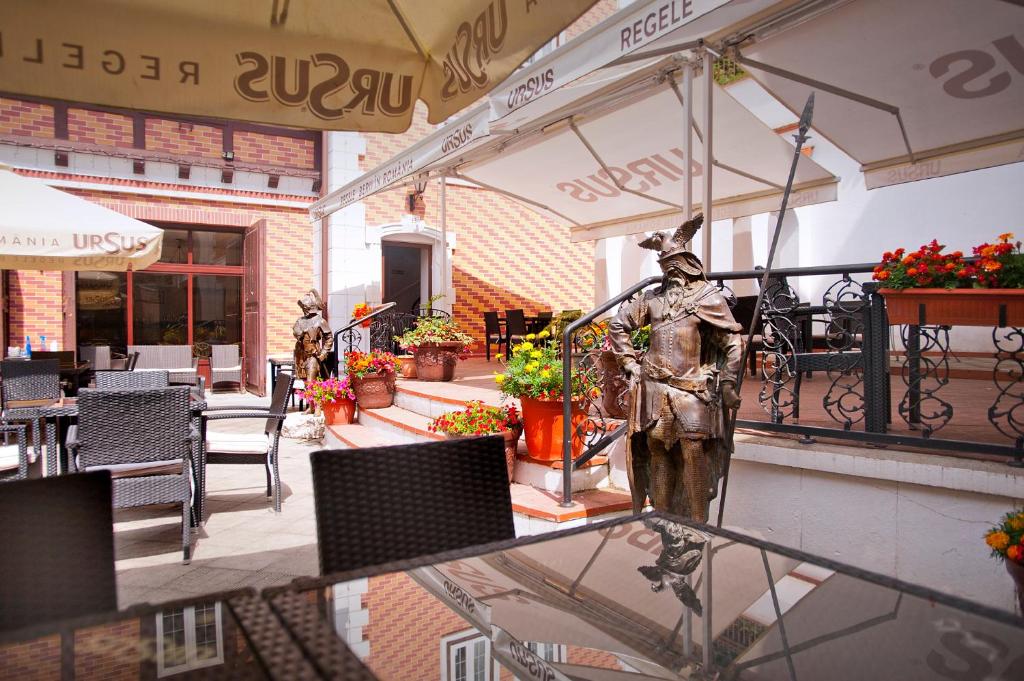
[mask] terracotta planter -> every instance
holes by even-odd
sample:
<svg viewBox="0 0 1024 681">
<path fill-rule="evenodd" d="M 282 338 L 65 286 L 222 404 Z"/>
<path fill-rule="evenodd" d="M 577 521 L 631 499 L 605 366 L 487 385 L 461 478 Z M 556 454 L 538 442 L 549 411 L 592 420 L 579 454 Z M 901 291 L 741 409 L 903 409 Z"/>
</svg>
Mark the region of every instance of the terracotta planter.
<svg viewBox="0 0 1024 681">
<path fill-rule="evenodd" d="M 512 428 L 501 433 L 504 439 L 505 457 L 509 482 L 513 482 L 514 469 L 519 439 L 523 431 L 523 426 L 519 425 Z M 446 434 L 444 436 L 448 439 L 455 439 L 463 437 L 474 437 L 457 434 Z"/>
<path fill-rule="evenodd" d="M 879 293 L 885 297 L 888 319 L 891 324 L 918 324 L 998 327 L 1001 321 L 1008 326 L 1024 327 L 1024 289 L 956 289 L 914 288 L 897 290 L 891 289 L 879 289 Z M 1005 308 L 1005 319 L 1000 319 L 1000 308 Z"/>
<path fill-rule="evenodd" d="M 606 417 L 617 419 L 628 419 L 628 395 L 629 383 L 625 374 L 621 369 L 612 351 L 603 351 L 600 356 L 599 363 L 599 368 L 601 379 L 602 402 L 601 407 Z"/>
<path fill-rule="evenodd" d="M 416 366 L 414 356 L 410 355 L 404 355 L 400 356 L 397 356 L 398 366 L 398 373 L 401 378 L 412 379 L 417 378 Z"/>
<path fill-rule="evenodd" d="M 395 387 L 395 377 L 393 373 L 389 372 L 384 374 L 369 374 L 360 378 L 352 378 L 352 388 L 356 395 L 356 402 L 361 409 L 376 409 L 390 407 L 393 403 Z"/>
<path fill-rule="evenodd" d="M 344 425 L 351 424 L 354 419 L 356 404 L 354 400 L 345 398 L 332 402 L 326 402 L 320 406 L 324 417 L 326 425 Z"/>
<path fill-rule="evenodd" d="M 1016 592 L 1021 613 L 1024 613 L 1024 564 L 1014 562 L 1004 558 L 1004 564 L 1008 572 L 1011 576 L 1016 586 Z"/>
<path fill-rule="evenodd" d="M 522 417 L 527 448 L 530 458 L 542 461 L 562 461 L 563 425 L 563 402 L 559 400 L 538 400 L 524 396 L 520 398 L 522 409 Z M 576 432 L 586 419 L 586 413 L 582 402 L 574 402 L 572 413 L 572 432 Z M 578 457 L 583 449 L 583 438 L 574 435 L 571 449 L 573 458 Z"/>
<path fill-rule="evenodd" d="M 431 343 L 418 346 L 414 354 L 417 379 L 424 381 L 451 381 L 454 377 L 458 356 L 464 344 L 458 342 L 447 342 L 445 343 Z"/>
</svg>

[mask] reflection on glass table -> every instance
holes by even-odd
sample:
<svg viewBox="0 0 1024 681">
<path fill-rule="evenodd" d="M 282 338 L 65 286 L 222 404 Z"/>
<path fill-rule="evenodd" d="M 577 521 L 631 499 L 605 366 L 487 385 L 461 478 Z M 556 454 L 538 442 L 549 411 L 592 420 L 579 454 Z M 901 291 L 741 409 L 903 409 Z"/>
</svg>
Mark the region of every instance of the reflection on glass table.
<svg viewBox="0 0 1024 681">
<path fill-rule="evenodd" d="M 286 600 L 307 606 L 380 680 L 479 681 L 526 679 L 615 681 L 703 678 L 777 680 L 808 679 L 1024 679 L 1024 621 L 1013 615 L 763 542 L 746 535 L 685 524 L 653 514 L 605 524 L 586 530 L 517 540 L 499 551 L 353 579 L 342 576 L 303 583 L 270 597 L 277 608 Z M 324 655 L 322 643 L 297 636 L 309 657 Z"/>
</svg>

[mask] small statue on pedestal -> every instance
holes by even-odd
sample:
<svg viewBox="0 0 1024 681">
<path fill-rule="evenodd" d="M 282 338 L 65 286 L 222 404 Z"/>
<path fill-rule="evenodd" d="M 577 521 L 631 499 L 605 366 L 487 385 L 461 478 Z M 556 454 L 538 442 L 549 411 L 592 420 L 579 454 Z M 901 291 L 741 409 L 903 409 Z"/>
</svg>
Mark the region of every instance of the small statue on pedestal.
<svg viewBox="0 0 1024 681">
<path fill-rule="evenodd" d="M 296 341 L 294 352 L 294 362 L 295 378 L 307 383 L 325 377 L 322 364 L 329 356 L 333 348 L 333 336 L 330 328 L 322 315 L 324 307 L 318 291 L 312 289 L 297 302 L 304 314 L 294 324 L 293 331 Z M 314 407 L 311 403 L 309 409 L 311 413 Z"/>
<path fill-rule="evenodd" d="M 700 214 L 677 229 L 674 234 L 658 233 L 642 241 L 639 246 L 659 251 L 659 261 L 665 277 L 661 286 L 622 305 L 610 325 L 609 335 L 617 360 L 631 381 L 627 461 L 634 513 L 642 510 L 648 495 L 655 509 L 706 523 L 711 499 L 715 498 L 725 458 L 723 408 L 737 407 L 740 400 L 735 388 L 741 360 L 743 342 L 737 324 L 720 290 L 707 281 L 700 259 L 685 248 L 704 220 Z M 631 342 L 630 333 L 650 323 L 650 348 L 639 362 Z"/>
</svg>

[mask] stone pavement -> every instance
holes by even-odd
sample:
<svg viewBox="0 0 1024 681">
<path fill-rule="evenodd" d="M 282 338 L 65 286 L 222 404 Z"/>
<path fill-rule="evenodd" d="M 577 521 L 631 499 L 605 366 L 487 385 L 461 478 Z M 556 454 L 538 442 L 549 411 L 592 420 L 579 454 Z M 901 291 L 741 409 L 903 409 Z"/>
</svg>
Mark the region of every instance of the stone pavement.
<svg viewBox="0 0 1024 681">
<path fill-rule="evenodd" d="M 297 576 L 318 575 L 315 516 L 309 454 L 325 445 L 320 442 L 303 442 L 282 437 L 280 447 L 280 471 L 283 491 L 282 514 L 274 514 L 271 501 L 265 496 L 265 475 L 262 465 L 212 465 L 207 468 L 207 523 L 193 533 L 193 555 L 190 565 L 182 565 L 180 507 L 171 505 L 115 510 L 115 550 L 119 608 L 143 602 L 157 603 L 198 594 L 247 587 L 260 588 L 289 582 Z M 270 399 L 232 393 L 211 394 L 210 405 L 267 405 Z M 211 423 L 211 430 L 250 432 L 261 430 L 265 422 L 258 419 L 243 419 Z"/>
</svg>

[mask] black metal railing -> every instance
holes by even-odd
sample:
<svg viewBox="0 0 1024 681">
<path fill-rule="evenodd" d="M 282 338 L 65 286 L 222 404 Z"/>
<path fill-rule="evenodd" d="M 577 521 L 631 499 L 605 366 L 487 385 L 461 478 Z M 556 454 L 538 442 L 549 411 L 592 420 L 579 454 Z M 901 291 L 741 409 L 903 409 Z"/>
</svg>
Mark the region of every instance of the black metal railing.
<svg viewBox="0 0 1024 681">
<path fill-rule="evenodd" d="M 774 269 L 762 300 L 759 337 L 753 349 L 760 360 L 741 370 L 756 370 L 761 383 L 757 399 L 766 416 L 765 420 L 737 419 L 739 428 L 799 435 L 806 444 L 817 438 L 852 440 L 879 446 L 917 446 L 935 450 L 1000 456 L 1012 465 L 1024 466 L 1024 330 L 1004 325 L 993 329 L 995 400 L 987 412 L 992 437 L 968 440 L 939 438 L 935 435 L 954 418 L 954 406 L 943 391 L 949 383 L 949 326 L 920 324 L 901 327 L 903 393 L 896 405 L 896 416 L 907 428 L 893 428 L 892 341 L 884 300 L 875 283 L 858 281 L 852 276 L 870 273 L 877 263 L 859 263 L 846 265 Z M 594 323 L 610 310 L 662 281 L 651 276 L 574 321 L 563 331 L 563 505 L 571 505 L 571 473 L 625 434 L 624 413 L 614 414 L 615 406 L 628 404 L 626 381 L 604 381 L 605 387 L 616 384 L 619 395 L 603 395 L 601 400 L 586 399 L 586 420 L 573 428 L 570 378 L 574 368 L 591 369 L 602 366 L 601 354 L 609 354 L 593 336 L 603 332 Z M 762 278 L 763 269 L 741 271 L 709 273 L 707 280 L 719 284 L 740 323 L 749 326 L 754 315 L 748 306 L 745 319 L 728 282 Z M 820 405 L 804 404 L 815 409 L 814 417 L 824 425 L 801 424 L 801 388 L 815 373 L 824 375 L 826 386 Z M 838 276 L 822 295 L 820 305 L 802 302 L 788 278 Z M 573 460 L 572 438 L 584 439 L 584 452 Z M 815 326 L 824 326 L 824 333 L 815 333 Z"/>
<path fill-rule="evenodd" d="M 340 375 L 340 369 L 344 352 L 351 351 L 362 342 L 362 333 L 360 329 L 365 328 L 370 331 L 370 350 L 374 349 L 374 323 L 392 313 L 396 306 L 396 302 L 389 302 L 374 310 L 369 314 L 358 319 L 353 318 L 344 326 L 334 332 L 333 339 L 332 365 L 329 369 L 329 373 Z M 345 343 L 346 350 L 342 351 L 342 342 Z M 388 340 L 392 340 L 389 335 Z M 380 335 L 379 331 L 376 335 Z"/>
<path fill-rule="evenodd" d="M 397 343 L 394 339 L 413 327 L 417 319 L 423 316 L 437 316 L 450 317 L 449 313 L 443 310 L 426 307 L 419 308 L 418 312 L 397 311 L 395 302 L 388 302 L 367 315 L 358 319 L 352 319 L 343 327 L 334 332 L 333 370 L 337 371 L 343 353 L 353 351 L 362 341 L 364 330 L 368 334 L 369 350 L 383 350 L 398 354 L 399 350 Z"/>
</svg>

